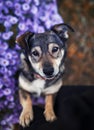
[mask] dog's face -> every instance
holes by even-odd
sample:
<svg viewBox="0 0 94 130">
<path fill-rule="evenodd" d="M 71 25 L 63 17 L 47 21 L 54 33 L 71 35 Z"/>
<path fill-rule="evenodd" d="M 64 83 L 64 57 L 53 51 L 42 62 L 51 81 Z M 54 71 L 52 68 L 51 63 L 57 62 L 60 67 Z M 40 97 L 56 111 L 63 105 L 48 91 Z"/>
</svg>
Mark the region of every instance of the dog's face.
<svg viewBox="0 0 94 130">
<path fill-rule="evenodd" d="M 47 32 L 42 34 L 36 34 L 32 37 L 30 38 L 28 42 L 29 42 L 30 46 L 29 47 L 30 51 L 28 52 L 30 52 L 28 56 L 30 62 L 34 70 L 40 75 L 46 79 L 49 79 L 54 77 L 59 73 L 59 69 L 62 62 L 62 60 L 64 56 L 65 51 L 63 47 L 62 46 L 62 42 L 60 45 L 60 42 L 58 38 L 55 34 L 50 31 L 51 32 Z"/>
<path fill-rule="evenodd" d="M 30 32 L 28 32 L 24 34 L 17 38 L 17 40 L 16 40 L 22 48 L 23 49 L 27 52 L 27 56 L 29 60 L 31 65 L 36 73 L 45 79 L 51 79 L 55 77 L 60 71 L 60 67 L 61 67 L 64 61 L 65 53 L 66 52 L 65 43 L 68 38 L 68 33 L 67 35 L 68 29 L 68 28 L 72 30 L 73 32 L 73 29 L 69 26 L 65 24 L 58 24 L 60 25 L 55 25 L 51 30 L 44 33 L 35 34 Z"/>
</svg>

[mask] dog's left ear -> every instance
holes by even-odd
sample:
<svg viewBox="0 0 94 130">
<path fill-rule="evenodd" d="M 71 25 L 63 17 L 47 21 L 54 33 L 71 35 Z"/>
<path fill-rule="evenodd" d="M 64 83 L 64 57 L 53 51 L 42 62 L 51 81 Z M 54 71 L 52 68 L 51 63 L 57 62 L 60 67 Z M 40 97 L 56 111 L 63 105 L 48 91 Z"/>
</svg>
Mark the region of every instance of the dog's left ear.
<svg viewBox="0 0 94 130">
<path fill-rule="evenodd" d="M 23 34 L 18 37 L 17 37 L 15 42 L 19 44 L 19 46 L 23 49 L 29 48 L 29 41 L 28 43 L 29 39 L 30 38 L 35 34 L 31 32 L 27 32 Z"/>
<path fill-rule="evenodd" d="M 55 25 L 50 29 L 53 31 L 63 40 L 66 41 L 68 39 L 69 35 L 68 34 L 68 30 L 72 31 L 73 33 L 74 31 L 74 30 L 70 25 L 63 23 Z"/>
</svg>

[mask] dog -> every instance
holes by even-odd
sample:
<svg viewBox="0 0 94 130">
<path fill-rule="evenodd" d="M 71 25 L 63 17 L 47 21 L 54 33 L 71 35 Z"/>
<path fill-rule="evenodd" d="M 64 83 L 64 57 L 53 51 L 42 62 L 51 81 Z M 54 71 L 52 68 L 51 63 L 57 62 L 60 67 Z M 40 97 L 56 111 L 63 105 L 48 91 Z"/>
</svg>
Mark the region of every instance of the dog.
<svg viewBox="0 0 94 130">
<path fill-rule="evenodd" d="M 27 32 L 16 38 L 16 43 L 18 43 L 21 48 L 21 56 L 20 54 L 21 60 L 21 72 L 19 76 L 19 94 L 20 102 L 22 106 L 23 109 L 20 116 L 20 124 L 24 127 L 28 126 L 33 119 L 34 118 L 33 113 L 32 103 L 31 94 L 36 94 L 37 97 L 41 96 L 39 95 L 44 95 L 45 97 L 44 114 L 46 121 L 54 121 L 56 118 L 53 107 L 53 100 L 54 94 L 58 92 L 62 85 L 62 78 L 64 71 L 64 63 L 66 52 L 66 44 L 65 44 L 69 36 L 68 34 L 68 30 L 74 31 L 72 27 L 64 23 L 59 24 L 55 25 L 54 26 L 50 28 L 52 29 L 46 31 L 43 33 L 39 33 Z"/>
</svg>

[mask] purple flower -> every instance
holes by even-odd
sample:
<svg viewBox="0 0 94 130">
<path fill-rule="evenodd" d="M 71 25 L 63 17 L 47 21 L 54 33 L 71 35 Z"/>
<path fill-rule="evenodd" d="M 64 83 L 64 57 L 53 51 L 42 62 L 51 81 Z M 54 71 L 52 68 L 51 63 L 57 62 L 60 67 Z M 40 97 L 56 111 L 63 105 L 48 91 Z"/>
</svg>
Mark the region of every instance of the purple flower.
<svg viewBox="0 0 94 130">
<path fill-rule="evenodd" d="M 16 43 L 15 48 L 16 50 L 20 50 L 21 49 L 19 45 L 17 44 Z"/>
<path fill-rule="evenodd" d="M 7 88 L 5 89 L 4 90 L 4 95 L 10 95 L 11 93 L 11 89 Z"/>
<path fill-rule="evenodd" d="M 5 73 L 9 76 L 10 76 L 14 75 L 14 71 L 12 69 L 12 71 L 8 69 L 7 73 Z"/>
<path fill-rule="evenodd" d="M 8 106 L 9 109 L 11 109 L 15 107 L 15 103 L 13 102 L 11 102 Z"/>
<path fill-rule="evenodd" d="M 18 28 L 22 31 L 24 31 L 26 28 L 25 23 L 22 22 L 18 24 Z"/>
<path fill-rule="evenodd" d="M 44 16 L 40 16 L 39 18 L 40 20 L 45 22 L 45 21 L 49 19 L 49 15 L 47 14 Z"/>
<path fill-rule="evenodd" d="M 6 120 L 6 122 L 11 122 L 13 118 L 13 115 L 9 116 L 8 117 Z"/>
<path fill-rule="evenodd" d="M 31 19 L 27 19 L 26 24 L 26 26 L 31 26 L 32 28 L 33 25 Z"/>
<path fill-rule="evenodd" d="M 32 3 L 32 0 L 25 0 L 26 3 Z"/>
<path fill-rule="evenodd" d="M 33 29 L 34 30 L 32 31 L 37 32 L 38 28 L 38 26 L 34 21 L 33 26 L 34 24 Z"/>
<path fill-rule="evenodd" d="M 38 33 L 43 33 L 45 31 L 43 27 L 41 26 L 39 26 L 38 29 Z"/>
<path fill-rule="evenodd" d="M 3 6 L 3 2 L 1 0 L 0 2 L 0 8 L 4 7 Z"/>
<path fill-rule="evenodd" d="M 4 67 L 9 65 L 9 61 L 7 59 L 1 58 L 0 59 L 0 65 L 3 66 L 4 66 Z"/>
<path fill-rule="evenodd" d="M 51 18 L 53 22 L 52 24 L 54 25 L 55 24 L 59 23 L 63 23 L 63 21 L 59 15 L 57 14 L 53 15 L 52 14 Z"/>
<path fill-rule="evenodd" d="M 38 103 L 43 104 L 44 104 L 44 98 L 40 97 L 38 100 Z"/>
<path fill-rule="evenodd" d="M 39 6 L 40 3 L 39 0 L 34 0 L 35 5 L 38 6 Z"/>
<path fill-rule="evenodd" d="M 4 24 L 5 27 L 8 28 L 6 27 L 11 27 L 11 23 L 9 21 L 5 21 Z"/>
<path fill-rule="evenodd" d="M 14 97 L 12 95 L 8 95 L 7 98 L 7 100 L 13 102 L 14 101 Z"/>
<path fill-rule="evenodd" d="M 9 40 L 12 35 L 13 35 L 13 32 L 9 31 L 10 32 L 6 32 L 2 34 L 2 38 L 5 40 Z"/>
<path fill-rule="evenodd" d="M 5 3 L 7 7 L 13 7 L 13 2 L 9 0 L 7 0 Z"/>
<path fill-rule="evenodd" d="M 11 66 L 16 64 L 16 60 L 15 59 L 11 59 L 10 58 L 9 63 Z"/>
<path fill-rule="evenodd" d="M 11 16 L 10 21 L 11 24 L 16 24 L 18 21 L 17 17 Z"/>
<path fill-rule="evenodd" d="M 15 3 L 14 6 L 16 10 L 20 10 L 21 8 L 21 4 L 17 3 Z"/>
<path fill-rule="evenodd" d="M 8 100 L 5 100 L 4 103 L 5 106 L 9 105 L 8 104 Z"/>
<path fill-rule="evenodd" d="M 1 81 L 0 82 L 0 89 L 4 88 L 3 87 L 3 85 Z"/>
<path fill-rule="evenodd" d="M 14 59 L 18 58 L 19 55 L 18 54 L 14 49 L 13 51 L 11 51 L 12 56 Z"/>
<path fill-rule="evenodd" d="M 1 49 L 0 50 L 0 56 L 4 56 L 5 54 L 5 50 Z"/>
<path fill-rule="evenodd" d="M 37 7 L 33 5 L 32 4 L 31 13 L 35 15 L 36 15 L 38 11 Z"/>
<path fill-rule="evenodd" d="M 4 72 L 4 74 L 1 79 L 4 86 L 9 87 L 11 82 L 11 80 Z M 3 89 L 4 89 L 4 88 L 3 87 Z"/>
<path fill-rule="evenodd" d="M 18 9 L 14 11 L 15 15 L 21 17 L 22 15 L 22 11 L 19 9 Z"/>
<path fill-rule="evenodd" d="M 6 66 L 2 66 L 0 69 L 0 73 L 3 74 L 7 74 L 8 69 L 7 68 Z"/>
<path fill-rule="evenodd" d="M 7 52 L 5 56 L 6 59 L 12 59 L 12 54 L 9 52 Z"/>
<path fill-rule="evenodd" d="M 45 23 L 46 28 L 49 29 L 51 27 L 52 23 L 50 20 L 47 20 Z"/>
<path fill-rule="evenodd" d="M 10 14 L 6 16 L 5 19 L 5 20 L 10 21 L 10 20 L 12 16 L 12 14 L 11 16 Z"/>
<path fill-rule="evenodd" d="M 3 90 L 0 90 L 0 98 L 3 97 L 4 93 L 3 95 Z"/>
<path fill-rule="evenodd" d="M 8 48 L 8 44 L 5 42 L 1 43 L 3 42 L 0 42 L 0 49 L 5 50 L 9 49 Z"/>
<path fill-rule="evenodd" d="M 25 11 L 28 11 L 30 8 L 29 4 L 25 3 L 22 5 L 22 9 Z"/>
<path fill-rule="evenodd" d="M 2 125 L 6 125 L 6 121 L 4 120 L 3 119 L 0 123 Z"/>
</svg>

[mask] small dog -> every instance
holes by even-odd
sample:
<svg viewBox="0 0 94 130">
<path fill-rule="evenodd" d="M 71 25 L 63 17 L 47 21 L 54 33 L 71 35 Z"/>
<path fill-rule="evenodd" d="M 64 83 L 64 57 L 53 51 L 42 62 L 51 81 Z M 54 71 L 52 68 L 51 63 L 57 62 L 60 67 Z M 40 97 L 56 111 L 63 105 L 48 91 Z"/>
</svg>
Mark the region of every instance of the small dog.
<svg viewBox="0 0 94 130">
<path fill-rule="evenodd" d="M 52 121 L 56 119 L 56 116 L 53 109 L 53 95 L 58 92 L 58 91 L 62 85 L 62 76 L 64 72 L 64 62 L 66 51 L 66 45 L 65 43 L 68 38 L 68 29 L 71 29 L 69 30 L 74 31 L 71 26 L 68 25 L 64 23 L 53 26 L 53 27 L 49 30 L 43 33 L 39 33 L 37 34 L 30 32 L 26 32 L 16 39 L 16 41 L 20 46 L 22 50 L 21 55 L 21 72 L 19 76 L 19 92 L 20 102 L 23 108 L 22 112 L 20 116 L 20 123 L 23 127 L 28 126 L 31 120 L 33 120 L 33 115 L 32 100 L 30 94 L 35 94 L 39 97 L 41 94 L 45 95 L 45 108 L 44 115 L 47 121 Z"/>
</svg>

